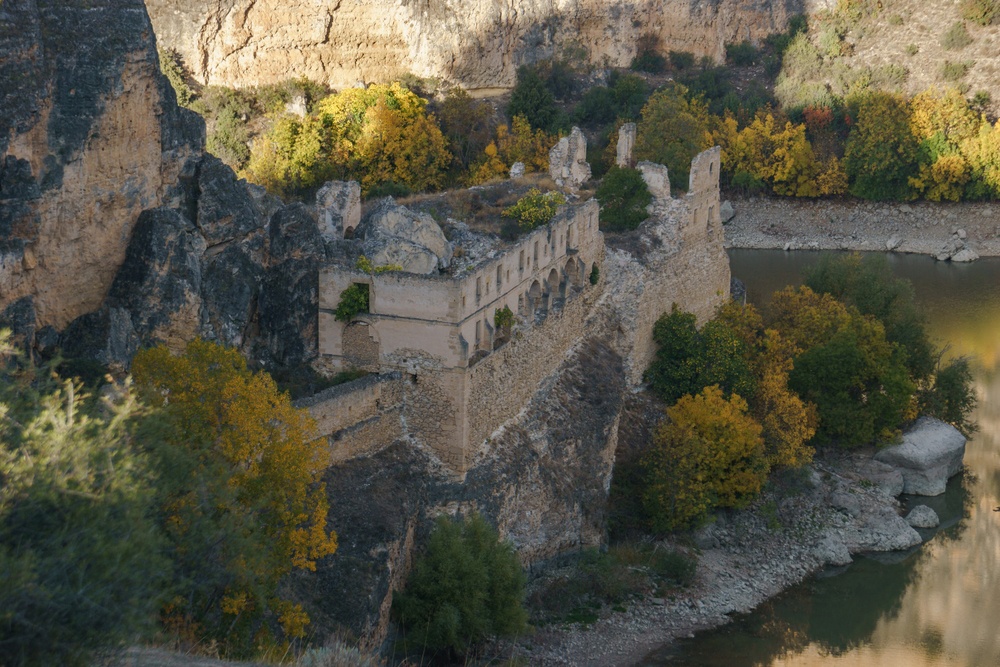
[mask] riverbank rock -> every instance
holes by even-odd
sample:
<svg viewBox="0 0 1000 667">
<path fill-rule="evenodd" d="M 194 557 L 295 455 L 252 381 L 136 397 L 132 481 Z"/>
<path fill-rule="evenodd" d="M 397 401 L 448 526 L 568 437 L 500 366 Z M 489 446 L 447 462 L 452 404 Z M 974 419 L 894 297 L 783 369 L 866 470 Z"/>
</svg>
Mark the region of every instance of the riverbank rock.
<svg viewBox="0 0 1000 667">
<path fill-rule="evenodd" d="M 906 517 L 907 524 L 915 528 L 921 528 L 928 529 L 937 527 L 941 522 L 936 512 L 931 508 L 925 505 L 918 505 L 912 509 Z"/>
<path fill-rule="evenodd" d="M 875 456 L 876 460 L 887 463 L 900 471 L 904 480 L 904 493 L 933 496 L 944 492 L 949 478 L 958 473 L 962 465 L 965 449 L 966 439 L 956 428 L 939 420 L 923 416 L 904 434 L 902 443 L 879 451 Z"/>
<path fill-rule="evenodd" d="M 728 199 L 720 205 L 720 218 L 722 223 L 725 224 L 732 220 L 735 216 L 735 211 L 732 204 Z"/>
<path fill-rule="evenodd" d="M 893 498 L 903 493 L 904 485 L 903 475 L 900 471 L 891 465 L 865 456 L 856 456 L 853 466 L 853 473 L 844 475 L 856 480 L 870 485 L 885 495 Z"/>
</svg>

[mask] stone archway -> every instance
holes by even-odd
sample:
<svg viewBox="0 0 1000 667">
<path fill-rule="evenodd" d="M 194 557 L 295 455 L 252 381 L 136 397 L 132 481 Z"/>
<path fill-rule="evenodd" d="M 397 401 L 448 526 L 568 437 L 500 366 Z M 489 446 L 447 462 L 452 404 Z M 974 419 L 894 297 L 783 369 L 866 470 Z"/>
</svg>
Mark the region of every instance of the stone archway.
<svg viewBox="0 0 1000 667">
<path fill-rule="evenodd" d="M 565 266 L 565 273 L 569 284 L 575 288 L 579 288 L 583 286 L 583 267 L 580 261 L 575 258 L 569 258 Z"/>
<path fill-rule="evenodd" d="M 549 273 L 546 283 L 546 290 L 548 309 L 555 311 L 561 309 L 565 301 L 566 282 L 563 278 L 558 269 L 553 268 Z"/>
<path fill-rule="evenodd" d="M 525 298 L 526 308 L 524 314 L 528 319 L 535 318 L 543 304 L 543 293 L 541 284 L 538 280 L 534 280 L 529 288 Z"/>
</svg>

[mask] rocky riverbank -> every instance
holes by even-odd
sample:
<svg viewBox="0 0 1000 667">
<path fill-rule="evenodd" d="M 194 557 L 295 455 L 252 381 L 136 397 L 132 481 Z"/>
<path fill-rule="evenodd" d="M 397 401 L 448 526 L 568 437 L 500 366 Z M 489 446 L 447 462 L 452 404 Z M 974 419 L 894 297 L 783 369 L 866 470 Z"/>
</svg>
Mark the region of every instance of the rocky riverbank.
<svg viewBox="0 0 1000 667">
<path fill-rule="evenodd" d="M 725 224 L 726 246 L 732 248 L 801 250 L 837 250 L 888 251 L 931 255 L 943 260 L 972 261 L 979 257 L 1000 256 L 1000 203 L 885 203 L 856 200 L 802 200 L 771 198 L 731 199 L 733 217 Z"/>
<path fill-rule="evenodd" d="M 671 641 L 729 622 L 728 614 L 746 612 L 824 567 L 844 566 L 852 562 L 852 553 L 905 550 L 918 546 L 923 539 L 911 525 L 922 525 L 919 512 L 904 520 L 897 496 L 903 489 L 903 475 L 898 468 L 874 460 L 871 451 L 849 455 L 829 453 L 802 471 L 776 484 L 747 510 L 720 514 L 716 522 L 695 535 L 695 546 L 667 545 L 676 548 L 692 548 L 699 553 L 695 584 L 665 599 L 649 598 L 633 602 L 627 611 L 604 616 L 591 627 L 565 626 L 544 628 L 522 643 L 517 651 L 533 665 L 607 666 L 636 664 L 655 649 Z M 961 448 L 951 446 L 951 455 L 960 461 L 965 439 L 960 436 Z"/>
</svg>

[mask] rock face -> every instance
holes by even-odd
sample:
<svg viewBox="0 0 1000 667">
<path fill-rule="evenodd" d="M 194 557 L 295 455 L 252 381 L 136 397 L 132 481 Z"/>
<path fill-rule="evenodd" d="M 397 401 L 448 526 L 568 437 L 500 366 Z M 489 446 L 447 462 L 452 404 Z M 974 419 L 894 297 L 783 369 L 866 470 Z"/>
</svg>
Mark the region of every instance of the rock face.
<svg viewBox="0 0 1000 667">
<path fill-rule="evenodd" d="M 452 256 L 452 248 L 439 225 L 427 214 L 417 213 L 397 204 L 390 198 L 386 198 L 377 205 L 358 226 L 356 235 L 363 239 L 362 251 L 375 266 L 399 264 L 406 272 L 428 274 L 448 266 Z"/>
<path fill-rule="evenodd" d="M 82 4 L 49 0 L 20 0 L 0 3 L 0 233 L 0 324 L 13 327 L 29 346 L 48 355 L 61 346 L 67 355 L 88 357 L 113 368 L 125 369 L 140 344 L 165 343 L 175 349 L 197 336 L 236 346 L 266 365 L 297 364 L 315 354 L 316 269 L 325 252 L 312 211 L 291 210 L 240 180 L 219 159 L 203 153 L 204 125 L 197 115 L 177 107 L 172 89 L 160 72 L 152 29 L 142 0 L 90 0 Z"/>
<path fill-rule="evenodd" d="M 177 197 L 185 159 L 202 151 L 204 127 L 198 116 L 176 106 L 172 89 L 160 74 L 152 30 L 141 0 L 96 0 L 84 3 L 66 3 L 59 0 L 19 0 L 0 4 L 0 299 L 0 311 L 22 297 L 30 297 L 36 323 L 61 328 L 80 315 L 99 308 L 125 256 L 132 226 L 141 211 Z"/>
<path fill-rule="evenodd" d="M 303 76 L 341 89 L 362 82 L 384 81 L 408 72 L 475 89 L 505 88 L 514 85 L 518 66 L 560 54 L 562 46 L 573 42 L 587 47 L 589 63 L 627 67 L 636 54 L 637 39 L 646 33 L 656 36 L 665 50 L 688 51 L 722 61 L 725 43 L 759 39 L 785 26 L 789 17 L 827 4 L 824 0 L 760 1 L 720 0 L 698 3 L 687 0 L 534 0 L 530 2 L 494 2 L 490 0 L 429 0 L 421 3 L 386 0 L 146 0 L 160 44 L 178 51 L 201 83 L 243 87 Z"/>
<path fill-rule="evenodd" d="M 587 141 L 579 127 L 573 127 L 569 136 L 561 139 L 549 152 L 549 169 L 550 175 L 558 185 L 576 189 L 591 178 L 591 169 L 586 160 L 587 154 Z"/>
<path fill-rule="evenodd" d="M 929 417 L 922 417 L 904 434 L 902 443 L 879 451 L 874 458 L 897 468 L 904 478 L 904 493 L 933 496 L 943 493 L 949 478 L 960 471 L 964 457 L 966 438 L 951 425 Z"/>
</svg>

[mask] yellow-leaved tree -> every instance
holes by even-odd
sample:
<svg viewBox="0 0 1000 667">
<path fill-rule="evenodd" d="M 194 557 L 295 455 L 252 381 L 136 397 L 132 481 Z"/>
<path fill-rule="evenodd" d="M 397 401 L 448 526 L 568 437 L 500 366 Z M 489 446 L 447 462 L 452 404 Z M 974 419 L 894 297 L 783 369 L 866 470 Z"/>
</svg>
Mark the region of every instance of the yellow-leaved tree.
<svg viewBox="0 0 1000 667">
<path fill-rule="evenodd" d="M 496 139 L 485 147 L 483 157 L 470 168 L 470 184 L 484 183 L 495 178 L 507 178 L 510 167 L 517 162 L 524 163 L 526 173 L 548 170 L 548 153 L 559 139 L 557 135 L 547 133 L 541 129 L 533 130 L 525 117 L 520 115 L 513 118 L 510 128 L 503 123 L 496 128 Z"/>
<path fill-rule="evenodd" d="M 320 476 L 329 464 L 325 443 L 314 439 L 314 425 L 307 412 L 292 407 L 289 396 L 279 391 L 269 374 L 251 372 L 238 351 L 196 339 L 179 356 L 162 347 L 143 350 L 133 360 L 133 376 L 146 401 L 161 409 L 162 419 L 146 425 L 143 437 L 159 460 L 164 525 L 171 543 L 179 590 L 162 614 L 168 628 L 188 640 L 216 639 L 228 655 L 246 655 L 279 639 L 303 638 L 309 619 L 302 607 L 278 594 L 279 581 L 294 569 L 314 570 L 317 560 L 336 552 L 337 536 L 327 529 L 328 503 Z"/>
<path fill-rule="evenodd" d="M 768 468 L 760 426 L 747 412 L 748 404 L 736 393 L 727 400 L 719 386 L 709 386 L 694 396 L 686 395 L 667 411 L 667 418 L 655 433 L 652 447 L 644 460 L 648 483 L 643 495 L 643 502 L 656 531 L 670 531 L 697 525 L 715 507 L 742 507 L 758 494 L 766 480 Z"/>
</svg>

